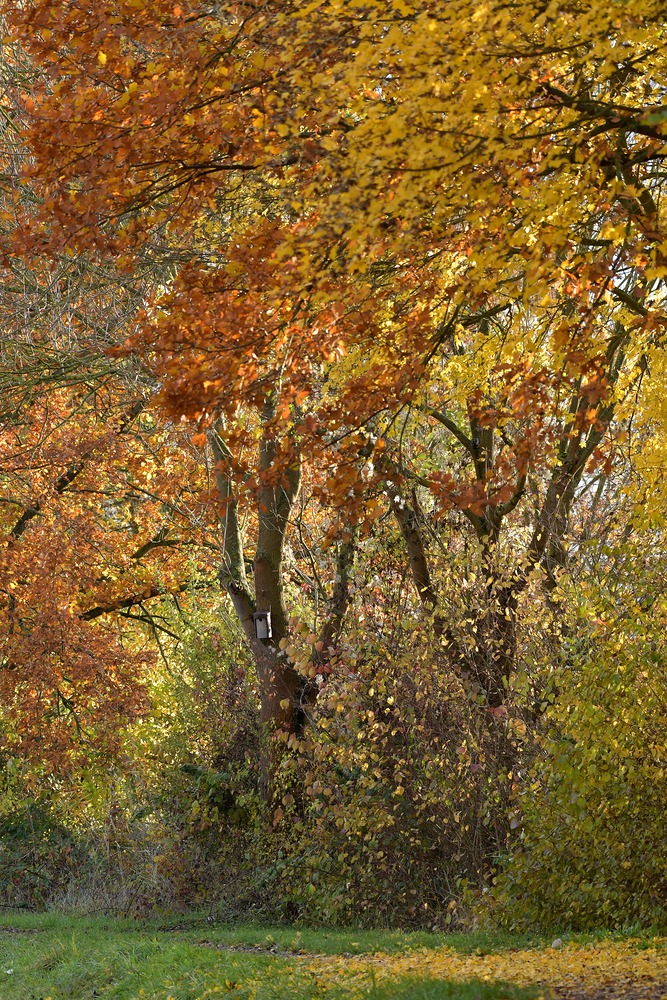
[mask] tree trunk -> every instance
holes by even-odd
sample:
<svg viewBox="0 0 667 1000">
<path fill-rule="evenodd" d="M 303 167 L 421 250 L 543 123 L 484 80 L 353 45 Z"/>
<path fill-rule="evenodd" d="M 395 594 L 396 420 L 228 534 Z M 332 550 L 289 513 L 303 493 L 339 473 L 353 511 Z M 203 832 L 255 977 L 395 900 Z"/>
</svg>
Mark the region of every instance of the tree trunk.
<svg viewBox="0 0 667 1000">
<path fill-rule="evenodd" d="M 253 562 L 254 594 L 250 587 L 246 572 L 243 540 L 230 471 L 231 455 L 224 440 L 222 427 L 219 423 L 209 437 L 214 458 L 216 481 L 221 505 L 222 549 L 221 582 L 227 590 L 255 661 L 260 695 L 260 719 L 264 733 L 264 751 L 261 763 L 261 783 L 264 796 L 269 800 L 273 797 L 275 771 L 278 764 L 279 750 L 275 735 L 278 730 L 301 736 L 305 727 L 307 706 L 314 698 L 305 678 L 297 672 L 286 653 L 280 649 L 281 640 L 288 637 L 288 622 L 284 599 L 283 554 L 290 514 L 299 491 L 301 476 L 300 462 L 294 458 L 285 470 L 277 463 L 277 445 L 267 429 L 269 413 L 259 447 L 259 487 L 256 500 L 257 532 L 255 557 Z M 254 614 L 259 611 L 270 613 L 272 636 L 266 639 L 256 637 Z"/>
</svg>

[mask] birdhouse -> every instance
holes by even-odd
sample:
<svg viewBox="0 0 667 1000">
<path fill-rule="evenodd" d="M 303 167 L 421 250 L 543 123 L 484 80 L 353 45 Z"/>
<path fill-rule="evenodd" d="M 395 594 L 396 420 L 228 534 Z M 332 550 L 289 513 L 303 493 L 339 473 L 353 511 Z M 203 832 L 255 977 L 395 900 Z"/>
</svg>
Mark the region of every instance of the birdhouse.
<svg viewBox="0 0 667 1000">
<path fill-rule="evenodd" d="M 255 634 L 258 639 L 269 639 L 272 637 L 271 616 L 271 611 L 258 611 L 253 614 L 254 625 L 255 629 Z"/>
</svg>

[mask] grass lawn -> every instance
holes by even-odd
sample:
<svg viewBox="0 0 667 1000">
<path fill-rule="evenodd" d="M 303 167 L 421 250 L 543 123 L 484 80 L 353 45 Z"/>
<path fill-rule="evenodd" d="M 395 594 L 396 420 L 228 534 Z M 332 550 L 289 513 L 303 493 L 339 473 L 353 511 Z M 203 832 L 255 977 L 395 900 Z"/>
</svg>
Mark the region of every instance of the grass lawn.
<svg viewBox="0 0 667 1000">
<path fill-rule="evenodd" d="M 316 930 L 285 927 L 234 926 L 212 923 L 203 918 L 139 921 L 44 914 L 5 913 L 0 916 L 0 999 L 5 1000 L 89 1000 L 100 998 L 119 1000 L 196 1000 L 218 996 L 235 1000 L 260 1000 L 369 997 L 378 1000 L 527 1000 L 547 995 L 540 983 L 550 981 L 550 967 L 555 962 L 556 978 L 579 968 L 585 980 L 598 967 L 609 969 L 609 955 L 596 959 L 606 949 L 619 957 L 624 975 L 635 976 L 633 962 L 645 960 L 646 969 L 667 969 L 667 952 L 648 939 L 626 942 L 586 939 L 566 940 L 560 953 L 538 941 L 504 935 L 440 935 L 421 933 Z"/>
</svg>

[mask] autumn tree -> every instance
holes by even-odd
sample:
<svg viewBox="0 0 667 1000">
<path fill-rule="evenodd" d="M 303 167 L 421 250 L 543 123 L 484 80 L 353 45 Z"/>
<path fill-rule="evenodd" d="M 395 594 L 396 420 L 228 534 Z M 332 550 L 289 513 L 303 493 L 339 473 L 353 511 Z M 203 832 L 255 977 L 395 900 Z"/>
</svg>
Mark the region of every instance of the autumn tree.
<svg viewBox="0 0 667 1000">
<path fill-rule="evenodd" d="M 649 0 L 632 9 L 527 3 L 512 12 L 501 3 L 412 4 L 399 0 L 377 10 L 372 4 L 228 5 L 223 13 L 193 4 L 3 5 L 11 25 L 44 74 L 24 103 L 32 162 L 25 170 L 43 200 L 33 220 L 15 235 L 14 254 L 69 247 L 109 254 L 130 269 L 161 233 L 177 264 L 148 302 L 124 351 L 140 357 L 160 388 L 160 401 L 169 419 L 190 418 L 209 439 L 218 478 L 217 501 L 223 535 L 221 574 L 259 662 L 265 719 L 298 731 L 313 689 L 277 647 L 287 638 L 282 555 L 304 460 L 332 468 L 325 488 L 351 524 L 363 518 L 361 497 L 386 495 L 403 533 L 417 590 L 458 670 L 471 676 L 490 709 L 501 707 L 514 665 L 518 600 L 538 568 L 552 585 L 567 560 L 567 534 L 572 506 L 592 464 L 608 460 L 602 449 L 618 406 L 639 388 L 648 356 L 659 346 L 663 315 L 663 239 L 660 207 L 664 70 L 660 6 Z M 475 640 L 447 631 L 422 538 L 424 496 L 436 521 L 453 508 L 462 512 L 480 546 L 483 585 L 466 623 Z M 407 452 L 397 429 L 408 406 L 413 426 L 449 434 L 469 465 L 467 472 Z M 239 503 L 251 503 L 256 542 L 253 595 L 240 538 Z M 250 625 L 254 608 L 273 611 L 276 627 L 273 646 L 258 645 Z M 340 622 L 346 599 L 342 590 L 332 598 L 332 622 Z M 506 537 L 514 551 L 502 565 Z"/>
</svg>

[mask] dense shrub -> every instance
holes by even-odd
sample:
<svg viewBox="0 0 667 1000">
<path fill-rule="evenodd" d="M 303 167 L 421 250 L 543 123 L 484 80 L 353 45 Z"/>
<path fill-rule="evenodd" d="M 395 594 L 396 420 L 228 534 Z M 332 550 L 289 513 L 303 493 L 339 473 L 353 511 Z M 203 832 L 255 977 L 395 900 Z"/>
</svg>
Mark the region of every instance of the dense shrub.
<svg viewBox="0 0 667 1000">
<path fill-rule="evenodd" d="M 517 815 L 522 820 L 498 885 L 494 918 L 516 928 L 567 926 L 583 931 L 598 927 L 617 927 L 637 923 L 667 928 L 667 826 L 664 819 L 667 790 L 667 625 L 664 603 L 660 598 L 648 607 L 616 605 L 608 595 L 597 595 L 571 646 L 569 664 L 557 673 L 558 698 L 550 714 L 539 761 L 517 789 Z"/>
<path fill-rule="evenodd" d="M 125 734 L 124 759 L 113 772 L 94 767 L 65 789 L 58 776 L 32 773 L 6 761 L 0 813 L 0 903 L 133 915 L 207 907 L 221 916 L 315 922 L 454 928 L 478 917 L 522 929 L 568 925 L 579 930 L 638 922 L 666 926 L 667 848 L 663 811 L 667 773 L 667 682 L 664 675 L 667 607 L 659 599 L 640 605 L 597 590 L 564 589 L 552 603 L 552 614 L 569 607 L 560 632 L 535 620 L 521 635 L 519 668 L 503 709 L 490 711 L 452 670 L 445 653 L 433 647 L 430 625 L 412 612 L 393 616 L 386 606 L 373 626 L 349 632 L 334 656 L 318 665 L 319 696 L 303 736 L 274 733 L 276 769 L 272 802 L 262 801 L 255 679 L 233 629 L 204 618 L 182 627 L 182 642 L 152 679 L 152 713 Z M 290 654 L 309 671 L 310 629 L 295 618 Z"/>
</svg>

